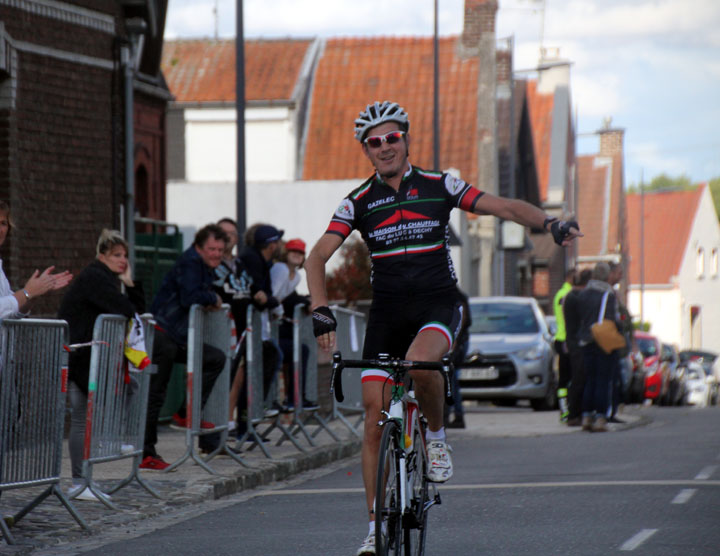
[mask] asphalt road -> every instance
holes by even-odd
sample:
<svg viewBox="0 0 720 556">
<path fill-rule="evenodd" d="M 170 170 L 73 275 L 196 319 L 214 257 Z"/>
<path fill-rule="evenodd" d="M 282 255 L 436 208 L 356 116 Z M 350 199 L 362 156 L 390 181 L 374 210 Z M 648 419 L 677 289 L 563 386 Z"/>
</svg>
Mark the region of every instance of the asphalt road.
<svg viewBox="0 0 720 556">
<path fill-rule="evenodd" d="M 455 477 L 441 489 L 442 505 L 430 510 L 427 555 L 602 555 L 630 553 L 647 556 L 718 556 L 720 545 L 720 407 L 702 409 L 684 408 L 650 408 L 652 424 L 623 431 L 532 436 L 483 437 L 453 430 Z M 315 471 L 289 483 L 208 504 L 177 515 L 149 522 L 131 532 L 115 532 L 104 539 L 93 539 L 93 547 L 74 548 L 97 556 L 170 554 L 174 556 L 195 554 L 264 556 L 353 555 L 367 531 L 358 459 L 320 471 Z"/>
</svg>

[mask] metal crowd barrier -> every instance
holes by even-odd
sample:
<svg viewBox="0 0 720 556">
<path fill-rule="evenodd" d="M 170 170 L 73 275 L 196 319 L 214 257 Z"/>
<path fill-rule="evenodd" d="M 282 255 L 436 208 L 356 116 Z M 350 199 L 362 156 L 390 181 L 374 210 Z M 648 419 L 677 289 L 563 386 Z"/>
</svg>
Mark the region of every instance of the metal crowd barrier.
<svg viewBox="0 0 720 556">
<path fill-rule="evenodd" d="M 224 304 L 220 310 L 207 310 L 199 305 L 193 305 L 190 310 L 187 352 L 187 409 L 186 450 L 184 454 L 167 468 L 167 472 L 172 471 L 190 458 L 209 473 L 217 473 L 206 463 L 220 453 L 224 453 L 242 465 L 249 466 L 242 458 L 232 451 L 226 448 L 228 437 L 229 405 L 231 349 L 231 336 L 232 318 L 229 312 L 229 305 Z M 224 368 L 217 378 L 204 408 L 202 408 L 202 366 L 203 344 L 209 344 L 223 351 L 226 357 Z M 217 448 L 203 458 L 197 451 L 194 438 L 211 434 L 219 434 L 219 443 Z M 204 429 L 200 426 L 202 421 L 213 423 L 214 428 Z"/>
<path fill-rule="evenodd" d="M 142 460 L 150 377 L 155 367 L 150 365 L 140 372 L 129 372 L 124 354 L 124 345 L 127 334 L 128 319 L 120 315 L 104 314 L 98 316 L 94 325 L 91 352 L 83 464 L 83 486 L 75 491 L 75 497 L 87 486 L 103 504 L 113 509 L 119 509 L 93 479 L 94 465 L 133 457 L 130 474 L 107 490 L 107 494 L 112 494 L 135 480 L 153 496 L 161 497 L 139 474 L 139 466 Z M 146 352 L 152 354 L 154 338 L 154 322 L 151 314 L 145 314 L 141 316 Z"/>
<path fill-rule="evenodd" d="M 356 437 L 360 438 L 359 426 L 362 422 L 364 417 L 364 409 L 362 401 L 361 369 L 354 369 L 346 368 L 343 372 L 343 391 L 346 397 L 342 403 L 336 401 L 333 396 L 333 418 L 338 418 Z M 336 333 L 336 340 L 337 348 L 342 354 L 343 358 L 350 359 L 361 359 L 366 325 L 365 314 L 333 305 L 331 308 L 338 322 Z M 354 424 L 349 418 L 353 415 L 359 416 Z"/>
<path fill-rule="evenodd" d="M 269 433 L 278 428 L 284 437 L 291 441 L 298 450 L 306 452 L 305 448 L 301 446 L 288 428 L 281 421 L 281 414 L 269 419 L 265 416 L 265 407 L 266 401 L 263 394 L 263 349 L 262 326 L 262 312 L 256 311 L 251 304 L 247 309 L 246 342 L 246 366 L 245 379 L 247 383 L 247 431 L 238 442 L 240 446 L 246 439 L 253 443 L 249 449 L 259 446 L 267 458 L 273 459 L 266 445 Z M 272 421 L 262 432 L 257 425 L 268 420 Z M 275 398 L 272 387 L 267 399 L 271 400 Z M 273 333 L 277 339 L 277 325 L 275 321 Z M 238 416 L 241 420 L 243 416 Z"/>
<path fill-rule="evenodd" d="M 7 490 L 44 485 L 49 486 L 17 513 L 0 519 L 0 529 L 7 544 L 16 544 L 9 529 L 53 493 L 83 529 L 89 530 L 88 526 L 59 487 L 62 462 L 63 434 L 67 372 L 67 352 L 63 349 L 68 337 L 66 321 L 33 319 L 14 320 L 5 319 L 0 326 L 0 495 Z"/>
<path fill-rule="evenodd" d="M 319 415 L 317 409 L 308 410 L 303 407 L 303 400 L 309 392 L 313 392 L 311 398 L 318 399 L 317 341 L 314 336 L 312 326 L 312 318 L 303 304 L 299 304 L 294 307 L 293 318 L 293 358 L 292 365 L 294 410 L 291 425 L 293 435 L 302 434 L 311 446 L 316 446 L 313 438 L 320 432 L 324 430 L 336 441 L 340 441 L 339 437 L 334 433 L 325 419 Z M 303 393 L 302 360 L 302 345 L 306 345 L 309 350 L 304 387 L 305 391 Z M 318 429 L 311 435 L 306 427 L 313 422 L 318 425 Z M 277 442 L 282 444 L 283 437 Z"/>
</svg>

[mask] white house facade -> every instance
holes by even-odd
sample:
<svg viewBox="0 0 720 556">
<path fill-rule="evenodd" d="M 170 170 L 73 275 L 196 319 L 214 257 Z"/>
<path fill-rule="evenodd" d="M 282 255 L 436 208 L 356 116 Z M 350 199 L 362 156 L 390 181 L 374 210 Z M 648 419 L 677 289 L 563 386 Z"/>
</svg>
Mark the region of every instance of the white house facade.
<svg viewBox="0 0 720 556">
<path fill-rule="evenodd" d="M 690 229 L 679 267 L 667 284 L 645 284 L 641 301 L 640 283 L 631 283 L 628 294 L 628 307 L 631 313 L 638 317 L 642 314 L 645 321 L 651 323 L 651 333 L 656 335 L 664 342 L 674 344 L 681 349 L 703 349 L 720 353 L 720 276 L 718 266 L 718 254 L 720 250 L 720 227 L 708 186 L 702 186 L 694 214 L 684 215 L 690 222 Z M 674 233 L 672 221 L 666 223 L 666 233 Z M 657 219 L 668 215 L 659 213 Z M 656 256 L 664 256 L 659 251 Z M 653 264 L 651 259 L 645 264 Z M 634 260 L 638 254 L 633 253 Z"/>
</svg>

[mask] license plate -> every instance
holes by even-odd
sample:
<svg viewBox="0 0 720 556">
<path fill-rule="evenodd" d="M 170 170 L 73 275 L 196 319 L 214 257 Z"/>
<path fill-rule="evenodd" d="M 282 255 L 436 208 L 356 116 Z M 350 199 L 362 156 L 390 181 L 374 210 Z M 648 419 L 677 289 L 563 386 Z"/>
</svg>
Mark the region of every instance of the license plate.
<svg viewBox="0 0 720 556">
<path fill-rule="evenodd" d="M 467 380 L 493 380 L 499 378 L 499 372 L 497 368 L 493 366 L 488 367 L 476 368 L 466 368 L 460 369 L 460 378 Z"/>
</svg>

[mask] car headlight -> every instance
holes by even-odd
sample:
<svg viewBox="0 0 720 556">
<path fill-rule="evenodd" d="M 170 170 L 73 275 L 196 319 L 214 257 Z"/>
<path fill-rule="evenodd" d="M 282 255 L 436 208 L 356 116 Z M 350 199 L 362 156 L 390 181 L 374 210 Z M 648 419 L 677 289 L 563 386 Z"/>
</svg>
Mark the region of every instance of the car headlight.
<svg viewBox="0 0 720 556">
<path fill-rule="evenodd" d="M 537 345 L 532 347 L 517 351 L 515 355 L 521 359 L 529 361 L 541 359 L 543 355 L 543 349 L 541 345 Z"/>
</svg>

